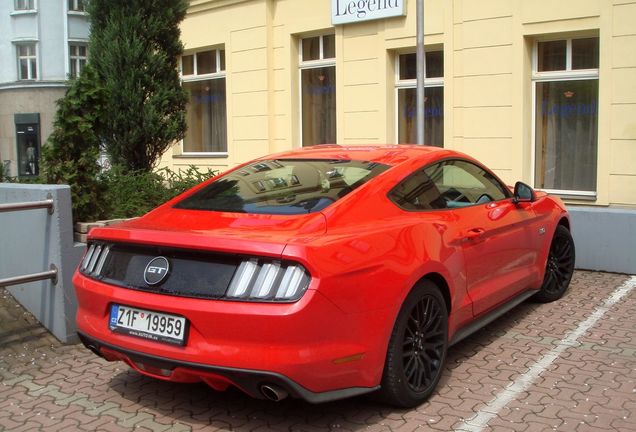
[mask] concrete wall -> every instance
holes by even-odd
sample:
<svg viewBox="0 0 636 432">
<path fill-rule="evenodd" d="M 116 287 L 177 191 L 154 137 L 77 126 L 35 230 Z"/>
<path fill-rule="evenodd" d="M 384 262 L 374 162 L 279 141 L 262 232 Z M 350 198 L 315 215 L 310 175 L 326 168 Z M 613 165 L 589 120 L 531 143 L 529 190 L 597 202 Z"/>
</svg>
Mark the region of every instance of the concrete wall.
<svg viewBox="0 0 636 432">
<path fill-rule="evenodd" d="M 636 206 L 636 103 L 636 0 L 536 0 L 426 0 L 425 5 L 425 42 L 428 49 L 444 49 L 444 122 L 445 146 L 473 155 L 495 170 L 507 182 L 512 184 L 518 179 L 532 184 L 534 151 L 532 139 L 533 123 L 532 51 L 535 41 L 551 38 L 599 36 L 599 110 L 597 195 L 593 202 L 569 199 L 572 204 Z M 336 35 L 337 139 L 338 144 L 396 143 L 396 121 L 395 59 L 400 53 L 415 51 L 415 1 L 407 1 L 407 16 L 352 24 L 331 26 L 330 3 L 311 0 L 192 0 L 188 15 L 182 24 L 182 37 L 187 50 L 194 51 L 213 46 L 222 46 L 226 49 L 227 69 L 228 156 L 224 158 L 179 158 L 181 143 L 177 144 L 163 156 L 162 165 L 176 168 L 192 164 L 223 169 L 265 154 L 299 147 L 300 133 L 298 42 L 301 38 L 318 34 L 332 33 Z"/>
<path fill-rule="evenodd" d="M 589 207 L 570 206 L 568 209 L 571 215 L 572 231 L 574 237 L 576 250 L 576 269 L 598 270 L 631 274 L 636 274 L 636 210 L 631 209 L 609 208 L 604 209 Z"/>
<path fill-rule="evenodd" d="M 73 242 L 70 190 L 69 186 L 47 185 L 20 185 L 1 183 L 0 188 L 0 203 L 39 201 L 51 197 L 54 201 L 54 213 L 50 216 L 46 209 L 42 209 L 0 213 L 0 225 L 2 229 L 0 240 L 0 278 L 18 276 L 46 271 L 52 263 L 58 268 L 58 280 L 56 286 L 50 281 L 33 282 L 8 288 L 12 295 L 61 341 L 67 343 L 76 342 L 76 327 L 75 322 L 76 300 L 71 278 L 85 250 L 85 245 Z"/>
<path fill-rule="evenodd" d="M 9 171 L 6 175 L 14 176 L 18 175 L 15 117 L 15 113 L 40 113 L 40 134 L 41 144 L 44 145 L 53 128 L 53 123 L 57 109 L 56 101 L 64 96 L 65 88 L 15 88 L 0 91 L 0 160 L 9 162 Z"/>
</svg>

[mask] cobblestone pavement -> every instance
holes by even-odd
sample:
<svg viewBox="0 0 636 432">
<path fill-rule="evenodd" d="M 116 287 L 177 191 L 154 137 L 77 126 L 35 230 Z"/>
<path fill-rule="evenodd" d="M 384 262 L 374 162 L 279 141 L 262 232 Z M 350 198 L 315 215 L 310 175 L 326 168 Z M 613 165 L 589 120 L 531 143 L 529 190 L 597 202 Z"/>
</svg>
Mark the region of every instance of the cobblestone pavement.
<svg viewBox="0 0 636 432">
<path fill-rule="evenodd" d="M 606 314 L 560 352 L 541 374 L 501 409 L 490 408 L 487 404 L 564 341 L 565 335 L 593 314 L 615 290 L 628 280 L 629 276 L 592 272 L 576 272 L 570 290 L 561 301 L 544 305 L 524 303 L 502 318 L 450 349 L 446 369 L 436 393 L 417 409 L 402 410 L 380 405 L 367 396 L 319 405 L 288 399 L 278 403 L 251 399 L 238 391 L 216 392 L 203 385 L 172 384 L 141 376 L 121 363 L 107 363 L 79 345 L 62 346 L 12 299 L 6 291 L 0 289 L 0 430 L 14 431 L 39 430 L 54 431 L 93 430 L 116 431 L 128 430 L 171 431 L 207 430 L 268 431 L 376 431 L 449 430 L 467 428 L 477 412 L 495 411 L 484 430 L 501 431 L 636 431 L 636 288 L 608 309 Z"/>
</svg>

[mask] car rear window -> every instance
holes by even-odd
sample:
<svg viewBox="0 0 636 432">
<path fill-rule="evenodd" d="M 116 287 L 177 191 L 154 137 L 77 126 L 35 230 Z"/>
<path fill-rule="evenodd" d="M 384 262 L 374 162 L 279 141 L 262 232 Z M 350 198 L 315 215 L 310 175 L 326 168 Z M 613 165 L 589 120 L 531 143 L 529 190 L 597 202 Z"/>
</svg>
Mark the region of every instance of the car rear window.
<svg viewBox="0 0 636 432">
<path fill-rule="evenodd" d="M 348 160 L 278 159 L 276 160 L 262 160 L 245 166 L 226 175 L 179 202 L 173 207 L 183 209 L 218 211 L 263 214 L 275 214 L 290 215 L 317 212 L 343 197 L 389 168 L 387 165 L 366 161 Z"/>
</svg>

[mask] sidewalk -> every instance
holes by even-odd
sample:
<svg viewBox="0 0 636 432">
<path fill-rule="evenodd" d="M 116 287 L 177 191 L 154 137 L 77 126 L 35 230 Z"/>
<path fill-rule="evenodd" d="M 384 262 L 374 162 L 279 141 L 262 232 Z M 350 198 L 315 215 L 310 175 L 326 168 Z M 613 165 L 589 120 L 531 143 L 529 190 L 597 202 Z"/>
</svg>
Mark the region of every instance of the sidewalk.
<svg viewBox="0 0 636 432">
<path fill-rule="evenodd" d="M 568 333 L 594 313 L 612 293 L 629 278 L 624 275 L 577 271 L 568 294 L 560 302 L 544 305 L 526 303 L 450 350 L 446 370 L 437 391 L 428 402 L 413 410 L 400 410 L 378 404 L 367 396 L 319 405 L 288 399 L 278 403 L 251 399 L 238 391 L 216 392 L 203 385 L 174 384 L 143 377 L 121 363 L 107 363 L 79 345 L 62 346 L 4 291 L 0 288 L 0 430 L 13 431 L 39 430 L 52 431 L 96 430 L 113 431 L 148 431 L 237 430 L 242 432 L 347 430 L 351 431 L 474 430 L 510 431 L 636 431 L 636 289 L 631 291 L 573 343 L 563 350 L 528 387 L 507 404 L 496 411 L 484 429 L 475 429 L 475 414 L 493 411 L 487 404 L 541 359 L 549 356 Z"/>
</svg>

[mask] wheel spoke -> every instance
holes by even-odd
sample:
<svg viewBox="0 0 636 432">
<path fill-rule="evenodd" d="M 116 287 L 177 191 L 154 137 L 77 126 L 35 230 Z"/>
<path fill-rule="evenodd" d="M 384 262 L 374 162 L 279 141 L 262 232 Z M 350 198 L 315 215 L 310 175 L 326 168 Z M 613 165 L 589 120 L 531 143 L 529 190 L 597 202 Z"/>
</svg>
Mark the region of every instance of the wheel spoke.
<svg viewBox="0 0 636 432">
<path fill-rule="evenodd" d="M 424 368 L 423 378 L 425 379 L 425 383 L 427 383 L 430 381 L 432 376 L 431 363 L 430 359 L 422 359 L 421 361 L 424 367 L 423 370 Z M 420 383 L 423 384 L 425 384 L 424 383 Z"/>
<path fill-rule="evenodd" d="M 554 272 L 550 267 L 546 271 L 545 290 L 551 292 L 556 291 L 556 281 L 555 277 Z"/>
<path fill-rule="evenodd" d="M 420 357 L 417 357 L 418 364 L 417 375 L 416 379 L 415 386 L 418 390 L 422 388 L 422 383 L 425 372 L 425 367 L 424 363 Z"/>
<path fill-rule="evenodd" d="M 423 330 L 426 324 L 426 322 L 428 318 L 428 310 L 429 304 L 428 300 L 423 302 L 419 302 L 418 305 L 419 316 L 420 320 L 419 319 L 420 325 L 419 330 Z"/>
<path fill-rule="evenodd" d="M 416 362 L 416 358 L 415 356 L 411 356 L 409 360 L 407 362 L 404 367 L 404 371 L 407 379 L 407 381 L 411 382 L 414 373 L 417 368 Z"/>
</svg>

